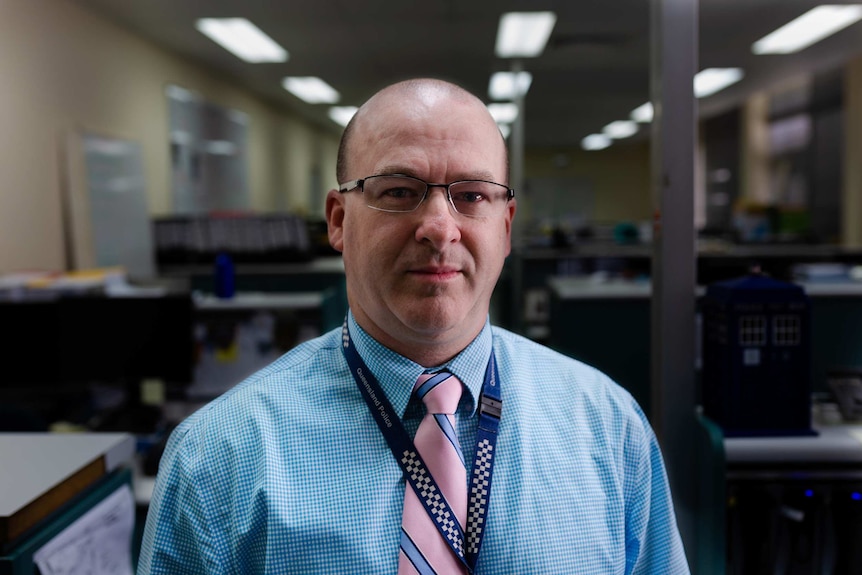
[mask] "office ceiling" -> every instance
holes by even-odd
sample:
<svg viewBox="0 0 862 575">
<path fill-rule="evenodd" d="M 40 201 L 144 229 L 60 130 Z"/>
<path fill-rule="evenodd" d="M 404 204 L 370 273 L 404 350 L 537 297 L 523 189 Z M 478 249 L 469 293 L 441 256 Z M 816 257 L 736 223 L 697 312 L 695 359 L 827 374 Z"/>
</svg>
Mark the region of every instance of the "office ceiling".
<svg viewBox="0 0 862 575">
<path fill-rule="evenodd" d="M 494 57 L 494 44 L 500 14 L 509 11 L 553 10 L 559 16 L 547 47 L 540 57 L 523 60 L 523 67 L 534 76 L 525 104 L 526 146 L 577 146 L 582 138 L 614 120 L 626 119 L 630 111 L 649 99 L 650 0 L 428 0 L 421 2 L 398 0 L 146 0 L 74 0 L 80 4 L 141 35 L 168 50 L 236 81 L 275 105 L 291 109 L 337 134 L 342 129 L 327 118 L 327 105 L 307 105 L 280 87 L 283 76 L 319 75 L 342 94 L 341 105 L 359 105 L 376 90 L 392 81 L 413 76 L 434 76 L 454 80 L 488 101 L 487 88 L 492 72 L 511 69 L 512 62 Z M 862 52 L 862 21 L 794 55 L 754 56 L 749 48 L 754 41 L 818 4 L 817 0 L 700 0 L 699 68 L 742 66 L 746 77 L 739 83 L 700 102 L 700 116 L 707 117 L 737 105 L 748 94 L 812 72 L 831 69 Z M 290 52 L 289 61 L 277 64 L 246 64 L 195 30 L 194 23 L 198 17 L 247 17 Z"/>
</svg>

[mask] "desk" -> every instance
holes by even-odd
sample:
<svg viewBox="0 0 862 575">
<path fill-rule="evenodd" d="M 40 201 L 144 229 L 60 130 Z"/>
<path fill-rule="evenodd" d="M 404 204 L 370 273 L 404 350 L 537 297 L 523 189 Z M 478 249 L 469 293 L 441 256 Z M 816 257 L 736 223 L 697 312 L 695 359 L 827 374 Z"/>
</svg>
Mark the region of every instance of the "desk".
<svg viewBox="0 0 862 575">
<path fill-rule="evenodd" d="M 862 483 L 862 425 L 832 425 L 816 428 L 817 436 L 787 437 L 760 437 L 724 438 L 727 482 L 795 482 L 810 485 L 826 482 L 851 482 Z"/>
<path fill-rule="evenodd" d="M 862 551 L 857 543 L 862 539 L 862 425 L 815 425 L 817 436 L 779 437 L 722 438 L 719 428 L 709 420 L 701 419 L 703 431 L 709 432 L 710 440 L 704 434 L 700 445 L 697 480 L 701 485 L 699 515 L 707 520 L 700 527 L 708 536 L 701 552 L 718 568 L 702 569 L 703 573 L 805 573 L 856 574 L 862 572 Z"/>
<path fill-rule="evenodd" d="M 574 299 L 630 299 L 649 300 L 651 296 L 651 283 L 647 281 L 599 281 L 582 277 L 562 277 L 549 277 L 547 282 L 553 293 L 558 297 L 565 300 Z"/>
<path fill-rule="evenodd" d="M 33 573 L 32 554 L 94 504 L 122 484 L 131 482 L 131 473 L 128 468 L 134 459 L 135 440 L 132 435 L 124 433 L 0 433 L 0 461 L 4 461 L 0 484 L 0 573 Z"/>
<path fill-rule="evenodd" d="M 278 292 L 323 291 L 329 288 L 342 289 L 345 279 L 343 259 L 339 256 L 332 257 L 322 257 L 306 263 L 265 264 L 235 263 L 235 287 L 238 292 L 249 291 Z M 160 274 L 167 278 L 188 279 L 190 290 L 211 293 L 215 292 L 213 265 L 184 265 L 162 269 Z"/>
<path fill-rule="evenodd" d="M 123 433 L 92 433 L 70 434 L 34 433 L 0 433 L 0 461 L 4 461 L 4 469 L 0 479 L 0 544 L 9 543 L 95 483 L 104 475 L 124 465 L 131 463 L 134 455 L 135 441 L 132 435 Z"/>
<path fill-rule="evenodd" d="M 553 277 L 546 280 L 550 291 L 549 322 L 550 331 L 547 344 L 554 349 L 582 361 L 603 371 L 632 394 L 646 414 L 650 416 L 651 399 L 649 366 L 651 360 L 650 335 L 651 311 L 650 301 L 651 289 L 649 282 L 635 282 L 613 281 L 599 282 L 579 277 Z"/>
<path fill-rule="evenodd" d="M 315 310 L 321 308 L 324 302 L 324 296 L 322 292 L 273 293 L 268 292 L 240 292 L 229 298 L 219 298 L 211 294 L 195 293 L 193 299 L 195 309 L 199 311 L 222 310 L 255 310 L 259 309 L 282 310 Z"/>
<path fill-rule="evenodd" d="M 197 349 L 193 373 L 193 381 L 186 391 L 187 398 L 193 400 L 208 400 L 220 395 L 256 371 L 268 365 L 290 349 L 319 335 L 343 321 L 344 313 L 340 291 L 330 288 L 323 291 L 292 291 L 288 292 L 240 291 L 230 298 L 219 298 L 211 294 L 194 292 L 192 297 L 195 309 L 194 334 Z"/>
</svg>

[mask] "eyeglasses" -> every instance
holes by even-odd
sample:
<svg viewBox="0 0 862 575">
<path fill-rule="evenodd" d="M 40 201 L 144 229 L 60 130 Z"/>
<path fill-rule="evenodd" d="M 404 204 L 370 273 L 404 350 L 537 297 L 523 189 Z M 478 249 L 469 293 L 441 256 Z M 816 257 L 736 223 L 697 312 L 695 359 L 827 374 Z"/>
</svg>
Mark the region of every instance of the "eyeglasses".
<svg viewBox="0 0 862 575">
<path fill-rule="evenodd" d="M 501 214 L 507 204 L 514 196 L 514 190 L 502 184 L 481 180 L 465 180 L 444 184 L 428 183 L 420 179 L 409 176 L 397 175 L 376 175 L 340 184 L 339 192 L 343 193 L 358 189 L 363 193 L 367 206 L 373 209 L 388 212 L 410 212 L 416 210 L 426 198 L 430 188 L 437 187 L 445 188 L 448 201 L 457 213 L 470 217 L 483 218 Z"/>
</svg>

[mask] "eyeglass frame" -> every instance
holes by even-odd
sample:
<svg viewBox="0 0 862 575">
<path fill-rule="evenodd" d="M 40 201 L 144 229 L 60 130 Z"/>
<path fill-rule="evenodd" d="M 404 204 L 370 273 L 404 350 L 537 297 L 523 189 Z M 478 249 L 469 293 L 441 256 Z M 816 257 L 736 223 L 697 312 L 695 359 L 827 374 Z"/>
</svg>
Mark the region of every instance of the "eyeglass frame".
<svg viewBox="0 0 862 575">
<path fill-rule="evenodd" d="M 450 186 L 457 184 L 471 182 L 478 182 L 496 185 L 506 189 L 507 193 L 506 200 L 506 205 L 515 197 L 515 193 L 514 189 L 502 184 L 488 180 L 474 179 L 459 180 L 448 183 L 429 183 L 417 177 L 406 174 L 394 173 L 396 174 L 377 174 L 339 184 L 338 193 L 346 193 L 358 188 L 364 194 L 364 184 L 366 180 L 379 177 L 395 177 L 408 178 L 425 184 L 425 191 L 421 199 L 413 209 L 404 211 L 398 210 L 389 210 L 372 206 L 366 203 L 369 208 L 387 213 L 411 213 L 417 210 L 424 202 L 427 199 L 430 189 L 434 187 L 441 187 L 445 189 L 445 193 L 449 204 L 456 213 L 465 217 L 478 218 L 484 216 L 471 215 L 458 211 L 451 196 L 450 190 Z"/>
</svg>

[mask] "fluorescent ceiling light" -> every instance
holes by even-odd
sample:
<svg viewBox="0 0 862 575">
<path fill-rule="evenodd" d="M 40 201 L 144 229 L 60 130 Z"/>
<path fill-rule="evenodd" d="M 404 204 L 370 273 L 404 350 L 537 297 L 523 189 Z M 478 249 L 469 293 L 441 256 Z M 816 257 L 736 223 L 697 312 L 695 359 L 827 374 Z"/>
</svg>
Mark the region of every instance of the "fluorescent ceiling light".
<svg viewBox="0 0 862 575">
<path fill-rule="evenodd" d="M 611 144 L 611 139 L 604 134 L 592 134 L 582 139 L 581 145 L 584 150 L 600 150 L 609 147 Z"/>
<path fill-rule="evenodd" d="M 251 63 L 274 62 L 286 62 L 289 54 L 280 46 L 248 20 L 241 18 L 227 18 L 223 19 L 205 18 L 196 21 L 196 28 L 217 43 L 240 58 Z"/>
<path fill-rule="evenodd" d="M 201 99 L 195 93 L 175 85 L 168 85 L 166 88 L 166 95 L 170 98 L 182 102 L 192 102 Z"/>
<path fill-rule="evenodd" d="M 517 72 L 497 72 L 493 74 L 490 80 L 488 90 L 490 98 L 494 100 L 513 100 L 520 95 L 525 95 L 530 87 L 532 79 L 532 75 L 527 71 Z"/>
<path fill-rule="evenodd" d="M 535 57 L 542 53 L 556 21 L 556 15 L 552 12 L 510 12 L 502 15 L 499 22 L 495 51 L 496 55 L 501 58 L 518 57 Z"/>
<path fill-rule="evenodd" d="M 744 74 L 741 68 L 707 68 L 695 75 L 694 82 L 694 90 L 695 96 L 699 98 L 709 96 L 741 80 Z"/>
<path fill-rule="evenodd" d="M 627 138 L 637 133 L 638 129 L 637 123 L 633 121 L 614 121 L 604 127 L 603 132 L 604 134 L 613 139 Z"/>
<path fill-rule="evenodd" d="M 284 77 L 282 84 L 285 89 L 304 101 L 311 104 L 318 104 L 322 103 L 333 104 L 338 102 L 340 98 L 340 94 L 322 79 L 315 77 Z"/>
<path fill-rule="evenodd" d="M 184 145 L 189 146 L 193 144 L 195 138 L 191 133 L 186 131 L 180 130 L 176 130 L 171 132 L 171 142 L 180 145 Z"/>
<path fill-rule="evenodd" d="M 862 19 L 862 5 L 823 5 L 816 7 L 757 41 L 752 46 L 752 53 L 757 54 L 786 54 L 799 51 L 848 26 Z"/>
<path fill-rule="evenodd" d="M 207 153 L 213 155 L 222 155 L 229 156 L 237 154 L 238 150 L 237 145 L 230 141 L 224 140 L 209 140 L 204 142 L 203 150 Z"/>
<path fill-rule="evenodd" d="M 514 122 L 518 115 L 518 108 L 516 104 L 512 103 L 492 103 L 487 105 L 488 110 L 496 122 L 505 124 Z"/>
<path fill-rule="evenodd" d="M 505 140 L 506 139 L 508 138 L 511 132 L 511 126 L 508 124 L 498 124 L 498 126 Z"/>
<path fill-rule="evenodd" d="M 328 115 L 331 119 L 342 126 L 346 126 L 358 110 L 358 108 L 354 106 L 334 106 L 330 108 Z"/>
<path fill-rule="evenodd" d="M 634 110 L 630 113 L 630 118 L 635 121 L 641 123 L 648 123 L 652 122 L 654 115 L 654 109 L 651 102 L 647 102 Z"/>
</svg>

